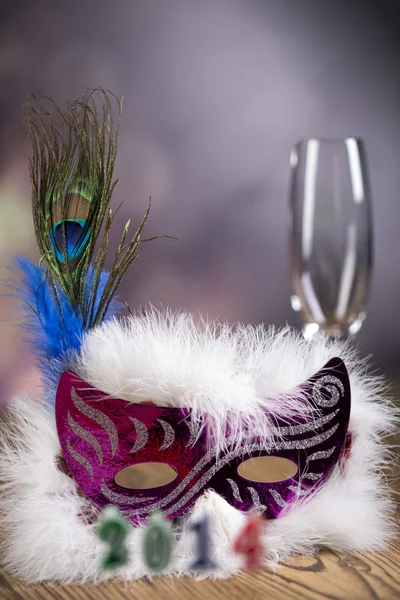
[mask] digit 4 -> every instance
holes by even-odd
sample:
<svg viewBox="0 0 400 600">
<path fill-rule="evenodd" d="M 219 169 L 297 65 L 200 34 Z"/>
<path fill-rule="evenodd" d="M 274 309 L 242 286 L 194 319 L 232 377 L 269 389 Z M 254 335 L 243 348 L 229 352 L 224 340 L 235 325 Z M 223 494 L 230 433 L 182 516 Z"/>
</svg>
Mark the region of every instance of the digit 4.
<svg viewBox="0 0 400 600">
<path fill-rule="evenodd" d="M 264 549 L 261 540 L 261 536 L 262 518 L 260 513 L 251 513 L 248 517 L 246 523 L 236 539 L 233 546 L 233 551 L 238 554 L 241 554 L 245 556 L 245 570 L 255 570 L 262 567 L 262 558 L 264 553 Z"/>
</svg>

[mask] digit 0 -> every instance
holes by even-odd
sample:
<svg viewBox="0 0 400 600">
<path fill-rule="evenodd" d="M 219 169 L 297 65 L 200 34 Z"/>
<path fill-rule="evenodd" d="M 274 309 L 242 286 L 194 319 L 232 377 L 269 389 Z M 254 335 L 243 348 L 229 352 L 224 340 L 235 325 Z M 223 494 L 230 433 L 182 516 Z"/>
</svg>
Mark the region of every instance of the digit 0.
<svg viewBox="0 0 400 600">
<path fill-rule="evenodd" d="M 170 528 L 170 524 L 164 521 L 161 515 L 154 514 L 151 518 L 150 524 L 146 528 L 143 545 L 143 552 L 146 565 L 149 569 L 155 572 L 160 572 L 167 568 L 170 561 L 172 545 L 172 540 Z"/>
</svg>

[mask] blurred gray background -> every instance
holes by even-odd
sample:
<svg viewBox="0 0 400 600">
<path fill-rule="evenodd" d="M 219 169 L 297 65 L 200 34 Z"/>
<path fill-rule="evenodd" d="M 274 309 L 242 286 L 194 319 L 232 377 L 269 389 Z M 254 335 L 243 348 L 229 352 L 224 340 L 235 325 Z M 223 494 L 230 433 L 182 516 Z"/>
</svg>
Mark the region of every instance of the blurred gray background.
<svg viewBox="0 0 400 600">
<path fill-rule="evenodd" d="M 119 0 L 75 1 L 42 0 L 1 2 L 0 21 L 0 276 L 15 252 L 37 258 L 30 208 L 30 186 L 26 167 L 21 110 L 26 93 L 49 96 L 62 103 L 65 98 L 81 94 L 84 88 L 100 85 L 126 97 L 116 173 L 120 180 L 115 192 L 114 205 L 124 201 L 115 234 L 129 216 L 140 220 L 150 194 L 154 199 L 147 234 L 167 233 L 179 237 L 185 245 L 164 239 L 148 245 L 126 278 L 120 296 L 134 308 L 149 302 L 242 321 L 299 324 L 289 304 L 291 289 L 287 244 L 289 219 L 288 204 L 289 158 L 291 145 L 298 137 L 364 137 L 367 146 L 374 205 L 375 233 L 375 267 L 367 317 L 358 343 L 363 354 L 372 354 L 377 367 L 392 375 L 400 368 L 400 330 L 397 311 L 400 304 L 400 164 L 400 2 L 393 0 Z M 15 309 L 6 298 L 0 300 L 0 388 L 2 400 L 19 388 L 35 385 L 30 356 L 20 351 L 23 347 Z"/>
</svg>

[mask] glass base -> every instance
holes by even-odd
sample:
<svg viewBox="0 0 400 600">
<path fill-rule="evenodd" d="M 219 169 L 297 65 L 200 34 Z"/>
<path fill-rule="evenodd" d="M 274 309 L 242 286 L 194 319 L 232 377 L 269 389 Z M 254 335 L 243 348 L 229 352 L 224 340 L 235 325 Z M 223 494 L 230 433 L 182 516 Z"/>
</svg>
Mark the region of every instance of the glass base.
<svg viewBox="0 0 400 600">
<path fill-rule="evenodd" d="M 320 324 L 313 322 L 306 323 L 303 325 L 302 332 L 304 339 L 309 340 L 313 339 L 315 335 L 322 333 L 332 339 L 350 340 L 354 339 L 360 330 L 365 317 L 365 313 L 361 313 L 359 317 L 349 325 L 345 324 L 320 325 Z"/>
</svg>

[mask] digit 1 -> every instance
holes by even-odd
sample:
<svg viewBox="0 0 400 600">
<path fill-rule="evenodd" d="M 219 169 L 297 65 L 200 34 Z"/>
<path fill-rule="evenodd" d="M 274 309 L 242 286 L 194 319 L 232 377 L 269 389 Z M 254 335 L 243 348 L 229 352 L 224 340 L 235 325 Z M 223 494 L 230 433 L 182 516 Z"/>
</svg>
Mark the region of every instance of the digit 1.
<svg viewBox="0 0 400 600">
<path fill-rule="evenodd" d="M 151 515 L 149 523 L 146 527 L 143 544 L 143 553 L 146 566 L 151 570 L 155 572 L 160 572 L 167 568 L 170 561 L 172 546 L 171 524 L 164 519 L 161 512 L 156 512 Z"/>
<path fill-rule="evenodd" d="M 207 514 L 205 510 L 201 518 L 190 525 L 190 529 L 196 533 L 197 533 L 197 557 L 190 567 L 191 570 L 207 570 L 216 568 L 216 566 L 209 557 L 210 540 L 209 533 L 209 523 Z"/>
<path fill-rule="evenodd" d="M 255 570 L 262 567 L 262 559 L 264 551 L 260 538 L 261 528 L 261 515 L 258 513 L 252 513 L 249 516 L 245 525 L 234 542 L 233 549 L 234 552 L 245 556 L 245 570 Z"/>
</svg>

